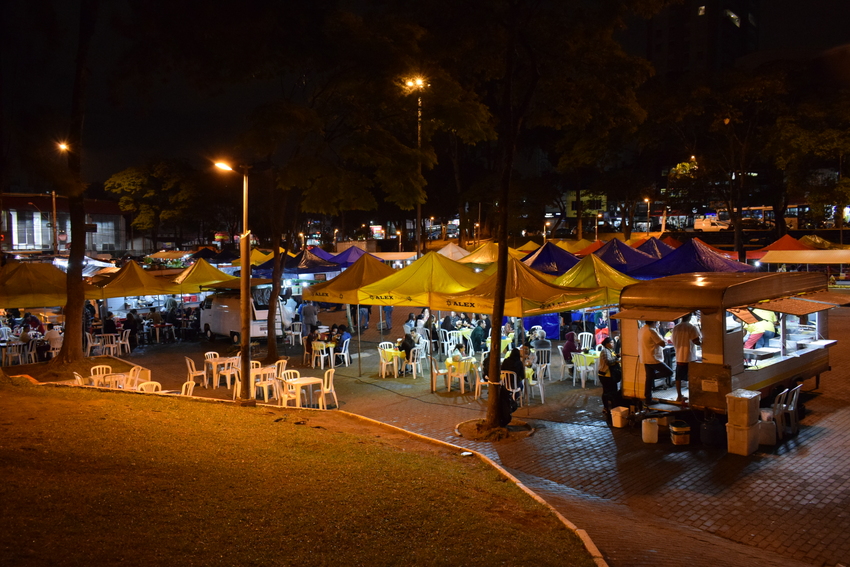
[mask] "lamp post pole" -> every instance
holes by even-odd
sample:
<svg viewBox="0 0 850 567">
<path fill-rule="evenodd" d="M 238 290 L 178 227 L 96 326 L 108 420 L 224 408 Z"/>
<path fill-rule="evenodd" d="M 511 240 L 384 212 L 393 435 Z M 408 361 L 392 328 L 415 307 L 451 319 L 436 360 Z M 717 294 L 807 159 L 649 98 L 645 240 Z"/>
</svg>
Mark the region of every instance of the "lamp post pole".
<svg viewBox="0 0 850 567">
<path fill-rule="evenodd" d="M 550 224 L 550 223 L 551 222 L 547 221 L 544 223 L 543 230 L 543 243 L 544 245 L 547 241 L 547 232 L 546 228 L 551 225 Z"/>
<path fill-rule="evenodd" d="M 417 151 L 421 152 L 422 101 L 422 92 L 425 87 L 430 86 L 420 77 L 416 77 L 404 81 L 408 89 L 418 91 L 417 102 Z M 417 260 L 422 252 L 422 240 L 421 238 L 422 226 L 421 203 L 418 199 L 417 203 L 416 222 L 416 242 L 417 244 L 416 255 Z M 421 178 L 422 174 L 421 157 L 418 157 L 418 171 Z"/>
<path fill-rule="evenodd" d="M 58 240 L 58 221 L 56 201 L 56 192 L 51 190 L 52 202 L 52 225 L 53 255 L 59 255 Z"/>
<path fill-rule="evenodd" d="M 602 217 L 602 213 L 598 213 L 597 216 L 595 231 L 595 241 L 598 241 L 598 235 L 599 221 Z"/>
<path fill-rule="evenodd" d="M 396 231 L 397 239 L 398 237 L 399 252 L 402 252 L 402 248 L 401 231 Z"/>
<path fill-rule="evenodd" d="M 647 208 L 647 227 L 646 232 L 648 237 L 650 230 L 651 218 L 650 207 L 650 203 L 649 198 L 645 198 L 644 200 L 646 204 Z"/>
<path fill-rule="evenodd" d="M 249 174 L 250 166 L 243 165 L 239 166 L 243 177 L 243 206 L 242 233 L 240 239 L 240 313 L 241 319 L 240 342 L 240 377 L 241 387 L 239 404 L 246 406 L 253 406 L 256 402 L 251 396 L 251 363 L 250 342 L 251 300 L 250 291 L 251 287 L 250 240 L 250 232 L 248 228 L 248 200 Z M 220 162 L 215 164 L 218 168 L 230 171 L 235 171 L 229 165 Z"/>
</svg>

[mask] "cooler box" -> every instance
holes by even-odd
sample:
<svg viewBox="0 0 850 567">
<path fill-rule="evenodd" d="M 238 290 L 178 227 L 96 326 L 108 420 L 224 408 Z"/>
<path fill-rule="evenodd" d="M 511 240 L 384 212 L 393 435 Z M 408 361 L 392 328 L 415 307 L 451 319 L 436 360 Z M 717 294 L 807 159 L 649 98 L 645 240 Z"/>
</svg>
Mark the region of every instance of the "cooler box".
<svg viewBox="0 0 850 567">
<path fill-rule="evenodd" d="M 777 427 L 775 421 L 772 420 L 768 421 L 758 421 L 759 439 L 759 445 L 776 445 L 777 441 Z"/>
<path fill-rule="evenodd" d="M 755 425 L 759 418 L 759 414 L 760 392 L 750 390 L 738 389 L 726 395 L 728 423 L 740 427 L 747 427 Z"/>
<path fill-rule="evenodd" d="M 652 418 L 644 419 L 642 423 L 642 437 L 644 443 L 658 443 L 658 425 L 656 419 Z"/>
<path fill-rule="evenodd" d="M 728 452 L 734 454 L 745 456 L 752 454 L 757 450 L 759 443 L 759 426 L 755 425 L 747 427 L 741 427 L 727 422 L 726 426 L 727 433 Z"/>
<path fill-rule="evenodd" d="M 613 427 L 622 428 L 627 426 L 629 412 L 629 408 L 625 407 L 618 407 L 611 410 L 612 420 Z"/>
</svg>

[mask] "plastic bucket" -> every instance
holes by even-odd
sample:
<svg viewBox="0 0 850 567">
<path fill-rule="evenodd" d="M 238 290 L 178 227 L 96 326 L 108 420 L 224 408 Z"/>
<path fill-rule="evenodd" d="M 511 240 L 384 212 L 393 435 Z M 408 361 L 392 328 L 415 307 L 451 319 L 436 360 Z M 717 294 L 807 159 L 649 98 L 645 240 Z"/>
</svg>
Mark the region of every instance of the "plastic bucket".
<svg viewBox="0 0 850 567">
<path fill-rule="evenodd" d="M 690 427 L 688 423 L 684 421 L 679 420 L 671 423 L 670 427 L 672 443 L 675 445 L 688 445 L 690 441 Z"/>
<path fill-rule="evenodd" d="M 658 425 L 656 419 L 651 418 L 649 419 L 644 419 L 642 423 L 642 437 L 644 443 L 658 443 Z"/>
</svg>

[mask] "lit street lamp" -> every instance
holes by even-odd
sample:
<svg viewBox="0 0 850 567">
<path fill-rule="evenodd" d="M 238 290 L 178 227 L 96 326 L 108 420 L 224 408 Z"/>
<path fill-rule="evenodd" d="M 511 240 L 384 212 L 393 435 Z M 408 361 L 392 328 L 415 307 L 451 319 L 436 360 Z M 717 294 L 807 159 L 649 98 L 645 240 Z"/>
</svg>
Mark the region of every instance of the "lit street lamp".
<svg viewBox="0 0 850 567">
<path fill-rule="evenodd" d="M 302 251 L 305 247 L 305 236 L 303 232 L 300 232 L 299 235 L 300 239 L 301 237 Z"/>
<path fill-rule="evenodd" d="M 596 226 L 595 241 L 599 241 L 598 235 L 599 223 L 603 216 L 602 213 L 598 213 L 596 222 Z"/>
<path fill-rule="evenodd" d="M 650 226 L 651 222 L 650 217 L 650 202 L 649 198 L 645 198 L 644 201 L 646 203 L 647 209 L 647 227 L 646 231 L 647 235 L 649 234 L 650 230 Z"/>
<path fill-rule="evenodd" d="M 251 379 L 250 327 L 251 309 L 250 282 L 251 276 L 250 253 L 250 233 L 248 229 L 248 174 L 251 166 L 241 165 L 239 167 L 243 176 L 243 210 L 242 233 L 240 237 L 240 264 L 241 268 L 240 285 L 240 309 L 241 313 L 240 354 L 241 405 L 255 405 L 255 401 L 251 397 L 250 383 Z M 235 171 L 232 167 L 222 162 L 218 162 L 214 165 L 222 170 Z"/>
<path fill-rule="evenodd" d="M 544 236 L 543 243 L 545 244 L 547 240 L 547 227 L 550 226 L 551 223 L 548 221 L 546 221 L 543 228 L 543 238 Z"/>
<path fill-rule="evenodd" d="M 402 248 L 401 231 L 396 231 L 396 232 L 398 239 L 399 248 L 399 252 L 402 252 Z"/>
<path fill-rule="evenodd" d="M 422 114 L 422 90 L 431 85 L 424 81 L 421 77 L 413 77 L 405 81 L 405 84 L 410 91 L 417 90 L 418 94 L 417 100 L 418 104 L 417 111 L 417 150 L 421 152 L 421 136 Z M 417 242 L 416 257 L 418 258 L 422 251 L 421 232 L 422 225 L 421 206 L 421 202 L 417 202 L 416 231 L 416 244 Z M 418 161 L 420 177 L 421 175 L 421 157 Z"/>
</svg>

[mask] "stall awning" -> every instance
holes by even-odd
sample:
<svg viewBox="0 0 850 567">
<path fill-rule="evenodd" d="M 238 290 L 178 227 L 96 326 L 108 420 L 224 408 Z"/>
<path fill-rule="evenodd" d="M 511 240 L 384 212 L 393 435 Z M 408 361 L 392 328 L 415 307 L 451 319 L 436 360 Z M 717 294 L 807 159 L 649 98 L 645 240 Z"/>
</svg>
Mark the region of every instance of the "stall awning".
<svg viewBox="0 0 850 567">
<path fill-rule="evenodd" d="M 807 315 L 813 313 L 830 309 L 836 307 L 836 304 L 804 300 L 796 297 L 788 297 L 786 298 L 780 298 L 762 302 L 749 306 L 770 311 L 798 316 Z"/>
<path fill-rule="evenodd" d="M 621 319 L 659 321 L 673 321 L 685 315 L 693 312 L 693 310 L 680 309 L 662 309 L 637 307 L 621 311 L 611 316 L 614 319 Z"/>
<path fill-rule="evenodd" d="M 850 250 L 771 250 L 766 253 L 764 257 L 759 261 L 762 263 L 797 264 L 850 264 Z"/>
<path fill-rule="evenodd" d="M 822 291 L 798 296 L 799 299 L 824 303 L 832 304 L 837 306 L 850 305 L 850 294 L 839 293 L 826 291 Z"/>
<path fill-rule="evenodd" d="M 150 255 L 148 257 L 153 259 L 168 260 L 181 259 L 190 255 L 194 253 L 190 251 L 183 251 L 163 250 Z"/>
</svg>

